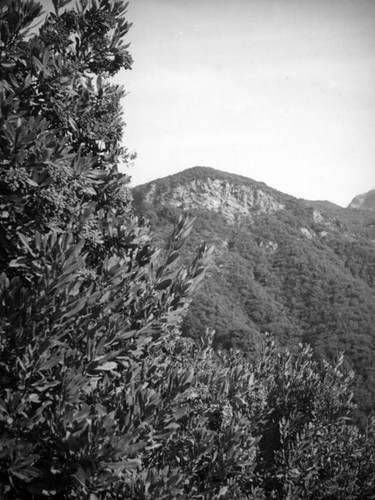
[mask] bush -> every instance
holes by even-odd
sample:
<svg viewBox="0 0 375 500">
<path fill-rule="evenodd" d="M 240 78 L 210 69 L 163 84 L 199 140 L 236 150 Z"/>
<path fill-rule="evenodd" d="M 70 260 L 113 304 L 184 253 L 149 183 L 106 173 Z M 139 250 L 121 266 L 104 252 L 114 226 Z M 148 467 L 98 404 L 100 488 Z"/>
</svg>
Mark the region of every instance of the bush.
<svg viewBox="0 0 375 500">
<path fill-rule="evenodd" d="M 116 172 L 119 159 L 129 160 L 129 154 L 119 146 L 122 125 L 119 103 L 124 91 L 104 80 L 122 67 L 130 68 L 131 59 L 122 39 L 129 27 L 124 17 L 126 4 L 102 0 L 89 4 L 83 1 L 73 10 L 58 11 L 64 2 L 54 1 L 55 12 L 49 15 L 36 35 L 29 36 L 27 30 L 41 13 L 41 6 L 33 2 L 6 2 L 1 8 L 2 75 L 0 96 L 1 114 L 0 136 L 2 168 L 0 176 L 1 198 L 1 266 L 0 427 L 1 431 L 0 460 L 1 494 L 6 498 L 32 498 L 39 496 L 69 498 L 104 495 L 118 479 L 140 465 L 139 453 L 149 442 L 140 443 L 136 415 L 143 419 L 142 385 L 133 387 L 151 343 L 155 345 L 179 324 L 192 291 L 203 276 L 209 252 L 202 246 L 190 266 L 185 270 L 179 265 L 178 250 L 188 237 L 193 220 L 184 218 L 177 223 L 166 258 L 159 263 L 156 251 L 150 246 L 150 229 L 144 221 L 133 216 L 127 177 Z"/>
</svg>

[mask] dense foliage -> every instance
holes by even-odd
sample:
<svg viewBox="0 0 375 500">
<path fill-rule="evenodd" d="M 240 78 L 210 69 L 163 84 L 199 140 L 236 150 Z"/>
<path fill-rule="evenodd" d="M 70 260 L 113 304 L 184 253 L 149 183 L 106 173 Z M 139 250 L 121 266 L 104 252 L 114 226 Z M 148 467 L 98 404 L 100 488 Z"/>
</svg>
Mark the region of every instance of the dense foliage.
<svg viewBox="0 0 375 500">
<path fill-rule="evenodd" d="M 225 347 L 236 346 L 251 352 L 260 348 L 265 331 L 272 333 L 279 343 L 292 349 L 301 341 L 312 345 L 316 354 L 322 358 L 334 359 L 338 351 L 344 351 L 346 361 L 357 373 L 355 396 L 362 410 L 367 413 L 375 409 L 375 359 L 373 355 L 375 347 L 375 213 L 342 208 L 323 202 L 307 202 L 295 199 L 249 179 L 208 168 L 197 167 L 157 181 L 153 189 L 155 204 L 149 206 L 144 201 L 149 185 L 134 188 L 134 198 L 140 209 L 152 219 L 158 242 L 161 246 L 166 233 L 180 215 L 181 209 L 157 202 L 169 193 L 193 182 L 205 183 L 209 179 L 234 185 L 239 191 L 249 186 L 260 190 L 280 202 L 286 208 L 271 213 L 251 212 L 250 217 L 233 222 L 216 212 L 202 209 L 190 211 L 197 217 L 190 243 L 185 252 L 188 257 L 196 244 L 205 239 L 216 247 L 215 257 L 202 287 L 192 302 L 183 325 L 184 334 L 197 338 L 203 326 L 216 330 L 215 343 Z"/>
<path fill-rule="evenodd" d="M 129 27 L 124 17 L 126 6 L 120 1 L 80 2 L 75 9 L 61 11 L 64 2 L 54 2 L 55 12 L 48 15 L 36 35 L 28 31 L 41 15 L 41 6 L 31 1 L 5 2 L 1 8 L 1 143 L 0 203 L 1 209 L 0 346 L 1 494 L 11 498 L 56 494 L 60 498 L 73 498 L 76 485 L 86 481 L 85 470 L 99 482 L 101 492 L 112 476 L 107 470 L 111 462 L 115 471 L 129 454 L 123 422 L 115 421 L 113 412 L 121 385 L 121 373 L 126 370 L 129 385 L 133 376 L 132 359 L 142 359 L 150 341 L 157 344 L 158 338 L 178 325 L 193 289 L 203 275 L 208 251 L 203 245 L 186 271 L 178 265 L 178 251 L 191 229 L 192 221 L 185 218 L 176 225 L 166 259 L 160 261 L 150 243 L 150 230 L 147 224 L 133 215 L 126 176 L 117 172 L 118 161 L 131 159 L 120 145 L 122 126 L 120 100 L 124 91 L 106 80 L 120 68 L 129 68 L 131 59 L 122 39 Z M 108 371 L 117 373 L 118 384 L 116 389 L 108 379 Z M 120 430 L 125 441 L 119 445 Z"/>
<path fill-rule="evenodd" d="M 213 334 L 206 332 L 196 342 L 180 337 L 180 325 L 194 291 L 206 271 L 211 252 L 203 244 L 184 268 L 178 256 L 183 245 L 193 246 L 191 217 L 176 219 L 165 253 L 159 256 L 151 244 L 149 225 L 133 214 L 126 177 L 118 173 L 117 162 L 131 160 L 120 144 L 122 127 L 120 101 L 123 91 L 106 80 L 121 68 L 129 68 L 132 60 L 122 39 L 130 27 L 125 19 L 126 6 L 121 1 L 81 0 L 76 7 L 63 10 L 67 2 L 54 0 L 55 11 L 44 18 L 37 34 L 28 30 L 41 16 L 41 6 L 29 0 L 4 2 L 1 7 L 1 125 L 0 136 L 2 169 L 0 174 L 1 256 L 0 293 L 0 497 L 8 500 L 41 498 L 103 500 L 128 499 L 183 499 L 369 499 L 375 496 L 374 422 L 361 431 L 349 422 L 354 407 L 350 388 L 353 376 L 343 368 L 341 357 L 335 366 L 314 361 L 311 349 L 301 346 L 295 354 L 278 350 L 268 336 L 258 358 L 251 361 L 244 353 L 214 349 Z"/>
<path fill-rule="evenodd" d="M 43 233 L 49 230 L 70 230 L 85 237 L 87 249 L 112 245 L 115 236 L 107 234 L 108 218 L 129 213 L 130 199 L 125 177 L 117 175 L 117 163 L 120 158 L 126 162 L 130 160 L 129 153 L 119 146 L 122 132 L 120 100 L 124 93 L 122 89 L 107 82 L 105 78 L 121 68 L 128 69 L 132 61 L 122 38 L 130 27 L 123 17 L 126 7 L 122 2 L 99 2 L 85 8 L 85 2 L 75 10 L 60 12 L 59 5 L 65 3 L 55 0 L 56 12 L 49 15 L 36 36 L 29 29 L 41 14 L 41 6 L 31 1 L 21 2 L 4 2 L 1 11 L 1 86 L 0 145 L 2 168 L 0 175 L 1 203 L 1 270 L 9 269 L 9 262 L 26 252 L 17 232 L 22 232 L 24 243 L 36 230 Z"/>
</svg>

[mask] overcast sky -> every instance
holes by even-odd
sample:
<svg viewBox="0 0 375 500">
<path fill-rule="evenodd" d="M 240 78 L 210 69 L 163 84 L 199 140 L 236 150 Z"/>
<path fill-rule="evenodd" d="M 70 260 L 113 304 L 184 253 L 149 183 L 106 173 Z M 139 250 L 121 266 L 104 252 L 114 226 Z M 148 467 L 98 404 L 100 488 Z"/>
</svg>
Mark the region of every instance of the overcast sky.
<svg viewBox="0 0 375 500">
<path fill-rule="evenodd" d="M 354 196 L 375 187 L 375 0 L 129 0 L 128 19 L 134 24 L 128 35 L 134 62 L 132 71 L 122 72 L 117 79 L 129 93 L 124 102 L 124 116 L 126 121 L 125 144 L 139 155 L 131 172 L 134 185 L 171 174 L 196 165 L 207 166 L 247 176 L 295 196 L 310 199 L 325 199 L 346 206 Z"/>
</svg>

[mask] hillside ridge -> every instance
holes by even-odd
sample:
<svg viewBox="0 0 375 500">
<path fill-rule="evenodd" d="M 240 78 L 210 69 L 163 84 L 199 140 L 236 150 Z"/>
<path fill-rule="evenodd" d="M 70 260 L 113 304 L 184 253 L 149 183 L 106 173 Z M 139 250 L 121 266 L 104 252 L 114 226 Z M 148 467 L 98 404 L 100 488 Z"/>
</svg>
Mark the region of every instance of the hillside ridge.
<svg viewBox="0 0 375 500">
<path fill-rule="evenodd" d="M 136 212 L 149 218 L 157 246 L 168 247 L 168 238 L 180 215 L 187 212 L 196 217 L 195 225 L 182 257 L 187 262 L 192 256 L 196 247 L 204 241 L 215 247 L 214 258 L 203 284 L 195 296 L 182 326 L 183 334 L 198 338 L 206 328 L 215 329 L 215 344 L 227 348 L 235 346 L 249 352 L 259 349 L 266 332 L 271 333 L 279 344 L 294 349 L 300 342 L 311 344 L 318 357 L 332 360 L 340 350 L 345 352 L 348 365 L 358 374 L 356 396 L 362 410 L 367 412 L 375 409 L 375 213 L 370 210 L 356 210 L 340 207 L 329 202 L 304 200 L 282 193 L 252 179 L 205 167 L 195 167 L 132 189 Z"/>
<path fill-rule="evenodd" d="M 250 217 L 254 212 L 263 213 L 269 213 L 286 208 L 281 199 L 288 196 L 271 188 L 264 183 L 242 176 L 225 172 L 208 167 L 193 167 L 179 173 L 155 180 L 132 189 L 137 203 L 142 199 L 144 203 L 171 206 L 184 210 L 203 209 L 220 213 L 228 220 L 233 222 L 242 217 Z"/>
<path fill-rule="evenodd" d="M 353 198 L 351 202 L 348 206 L 348 208 L 354 209 L 371 210 L 375 210 L 375 189 L 373 189 L 365 193 L 360 194 Z"/>
</svg>

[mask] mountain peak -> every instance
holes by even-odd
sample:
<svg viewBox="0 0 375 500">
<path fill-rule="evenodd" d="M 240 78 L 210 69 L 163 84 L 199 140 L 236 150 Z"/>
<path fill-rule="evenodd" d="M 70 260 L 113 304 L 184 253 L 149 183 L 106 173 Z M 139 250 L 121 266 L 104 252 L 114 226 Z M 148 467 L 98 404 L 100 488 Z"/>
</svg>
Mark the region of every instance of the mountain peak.
<svg viewBox="0 0 375 500">
<path fill-rule="evenodd" d="M 348 208 L 358 209 L 369 210 L 375 210 L 375 189 L 372 189 L 372 190 L 354 197 L 350 204 L 349 203 Z"/>
<path fill-rule="evenodd" d="M 185 246 L 181 251 L 182 262 L 189 262 L 193 257 L 193 250 L 204 241 L 215 248 L 207 275 L 193 300 L 182 325 L 183 334 L 198 338 L 206 328 L 216 330 L 215 345 L 226 348 L 236 346 L 251 352 L 259 347 L 264 340 L 264 332 L 270 332 L 277 342 L 292 349 L 299 343 L 311 343 L 319 357 L 334 359 L 335 352 L 345 350 L 348 361 L 361 377 L 356 396 L 362 409 L 375 409 L 375 359 L 373 355 L 375 342 L 375 228 L 374 211 L 346 209 L 325 201 L 309 201 L 295 198 L 251 179 L 205 167 L 194 167 L 174 175 L 135 187 L 133 191 L 135 212 L 150 219 L 158 247 L 168 248 L 169 237 L 180 214 L 186 211 L 196 216 L 194 227 Z"/>
<path fill-rule="evenodd" d="M 270 188 L 264 184 L 242 176 L 221 171 L 208 167 L 201 167 L 197 166 L 183 171 L 177 174 L 160 179 L 134 188 L 134 197 L 152 205 L 166 205 L 187 210 L 192 209 L 202 209 L 220 213 L 229 221 L 233 222 L 240 217 L 250 217 L 254 212 L 261 213 L 271 213 L 283 209 L 284 206 L 278 192 Z"/>
</svg>

